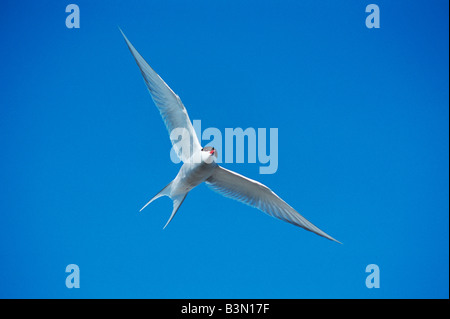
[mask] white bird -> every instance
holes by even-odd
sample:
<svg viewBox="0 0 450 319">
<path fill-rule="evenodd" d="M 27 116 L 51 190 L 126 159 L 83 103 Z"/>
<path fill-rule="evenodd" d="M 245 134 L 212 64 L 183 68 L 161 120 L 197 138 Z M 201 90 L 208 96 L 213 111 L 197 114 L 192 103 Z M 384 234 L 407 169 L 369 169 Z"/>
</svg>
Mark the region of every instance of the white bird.
<svg viewBox="0 0 450 319">
<path fill-rule="evenodd" d="M 311 223 L 266 186 L 258 182 L 219 166 L 215 161 L 218 152 L 212 147 L 206 147 L 202 148 L 188 115 L 186 109 L 180 99 L 142 57 L 126 37 L 120 28 L 127 45 L 138 65 L 150 94 L 160 113 L 171 137 L 172 144 L 180 159 L 184 162 L 175 179 L 154 196 L 140 211 L 159 197 L 167 196 L 173 200 L 173 211 L 164 228 L 169 224 L 180 207 L 189 191 L 205 181 L 210 188 L 224 196 L 231 198 L 256 208 L 269 215 L 305 229 L 333 241 L 340 242 L 330 236 Z M 172 138 L 172 132 L 177 129 L 186 133 L 185 137 L 178 141 L 179 134 Z"/>
</svg>

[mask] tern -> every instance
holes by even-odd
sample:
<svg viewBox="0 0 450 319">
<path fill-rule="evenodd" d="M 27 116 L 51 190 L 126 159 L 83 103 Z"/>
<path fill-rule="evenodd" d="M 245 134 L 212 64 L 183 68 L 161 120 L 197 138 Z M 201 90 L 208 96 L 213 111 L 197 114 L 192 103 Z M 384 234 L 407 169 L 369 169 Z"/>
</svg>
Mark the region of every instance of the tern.
<svg viewBox="0 0 450 319">
<path fill-rule="evenodd" d="M 160 113 L 171 138 L 173 148 L 183 163 L 176 177 L 147 203 L 140 211 L 146 207 L 155 200 L 163 196 L 168 196 L 173 202 L 173 210 L 164 228 L 170 223 L 188 194 L 192 189 L 204 182 L 213 190 L 224 196 L 238 201 L 258 209 L 271 216 L 307 230 L 333 241 L 341 243 L 324 232 L 310 222 L 284 201 L 268 187 L 256 181 L 219 166 L 215 161 L 217 157 L 217 150 L 210 146 L 202 147 L 198 139 L 185 107 L 180 99 L 154 70 L 150 66 L 138 52 L 127 38 L 120 28 L 119 28 L 131 53 L 135 60 L 140 70 L 146 85 L 154 102 Z M 179 134 L 173 134 L 178 137 L 174 139 L 172 133 L 177 130 L 185 134 L 181 141 L 178 140 Z"/>
</svg>

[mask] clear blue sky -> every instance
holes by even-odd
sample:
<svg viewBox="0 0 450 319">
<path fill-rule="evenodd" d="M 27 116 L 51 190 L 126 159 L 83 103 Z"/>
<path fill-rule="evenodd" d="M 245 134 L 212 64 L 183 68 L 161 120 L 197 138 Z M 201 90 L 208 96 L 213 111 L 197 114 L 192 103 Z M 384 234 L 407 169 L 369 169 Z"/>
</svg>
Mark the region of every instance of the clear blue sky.
<svg viewBox="0 0 450 319">
<path fill-rule="evenodd" d="M 448 1 L 376 1 L 381 11 L 381 29 L 367 29 L 365 8 L 369 1 L 114 1 L 80 1 L 80 29 L 66 29 L 65 1 L 3 1 L 0 16 L 1 35 L 0 120 L 0 298 L 13 298 L 441 298 L 449 298 L 449 72 Z M 146 89 L 138 69 L 118 29 L 119 25 L 139 51 L 182 99 L 192 119 L 201 119 L 203 128 L 279 128 L 279 165 L 276 175 L 259 175 L 259 164 L 225 164 L 228 168 L 264 183 L 323 230 L 344 243 L 340 245 L 273 218 L 240 203 L 221 197 L 202 185 L 190 192 L 170 226 L 161 230 L 172 210 L 169 198 L 158 199 L 141 213 L 137 211 L 177 174 L 179 167 L 169 160 L 170 143 L 162 121 Z M 80 289 L 65 288 L 65 267 L 72 263 L 80 266 Z M 368 289 L 365 285 L 367 264 L 377 264 L 380 269 L 380 289 Z"/>
</svg>

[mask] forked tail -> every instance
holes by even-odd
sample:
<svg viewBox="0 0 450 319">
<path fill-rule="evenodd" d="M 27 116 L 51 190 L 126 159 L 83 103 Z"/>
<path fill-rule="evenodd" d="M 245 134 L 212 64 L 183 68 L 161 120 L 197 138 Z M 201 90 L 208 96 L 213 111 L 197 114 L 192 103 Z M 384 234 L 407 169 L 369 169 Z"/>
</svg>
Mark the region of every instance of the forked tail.
<svg viewBox="0 0 450 319">
<path fill-rule="evenodd" d="M 171 182 L 166 186 L 149 201 L 145 206 L 140 209 L 140 212 L 152 202 L 160 197 L 165 196 L 167 196 L 172 199 L 173 203 L 173 210 L 171 215 L 169 219 L 165 225 L 163 229 L 168 225 L 173 218 L 186 197 L 187 193 L 172 196 L 170 195 L 171 191 L 172 182 Z"/>
</svg>

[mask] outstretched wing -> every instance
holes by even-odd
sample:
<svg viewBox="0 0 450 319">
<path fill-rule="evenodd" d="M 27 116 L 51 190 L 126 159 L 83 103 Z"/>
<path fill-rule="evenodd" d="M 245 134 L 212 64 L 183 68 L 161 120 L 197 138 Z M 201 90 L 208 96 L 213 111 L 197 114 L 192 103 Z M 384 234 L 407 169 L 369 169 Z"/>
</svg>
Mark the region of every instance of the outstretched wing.
<svg viewBox="0 0 450 319">
<path fill-rule="evenodd" d="M 201 150 L 201 146 L 188 115 L 186 109 L 180 99 L 162 79 L 149 65 L 138 52 L 120 29 L 128 47 L 137 63 L 152 98 L 160 113 L 168 131 L 175 151 L 179 157 L 183 162 L 187 162 L 192 155 Z M 179 130 L 173 131 L 175 129 Z"/>
<path fill-rule="evenodd" d="M 269 215 L 303 228 L 333 241 L 340 242 L 328 235 L 310 222 L 285 202 L 271 190 L 264 185 L 258 182 L 231 171 L 218 166 L 210 177 L 206 181 L 207 185 L 215 191 L 226 197 L 234 199 L 263 211 Z"/>
</svg>

